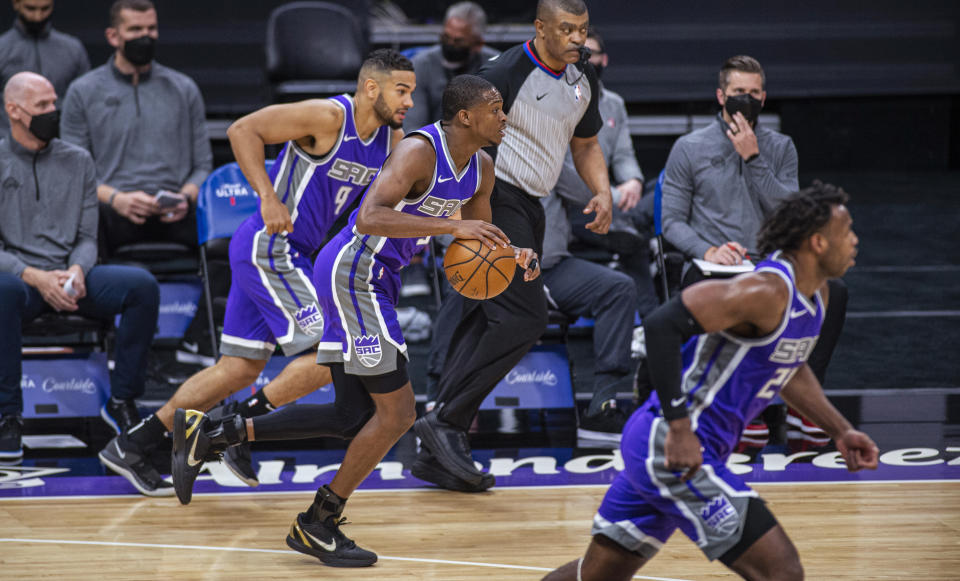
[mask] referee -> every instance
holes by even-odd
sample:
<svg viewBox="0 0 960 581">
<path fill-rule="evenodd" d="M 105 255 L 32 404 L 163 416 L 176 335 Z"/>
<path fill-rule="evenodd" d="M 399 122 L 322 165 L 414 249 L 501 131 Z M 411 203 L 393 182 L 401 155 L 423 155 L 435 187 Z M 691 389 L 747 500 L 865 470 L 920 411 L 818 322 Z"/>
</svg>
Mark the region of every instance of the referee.
<svg viewBox="0 0 960 581">
<path fill-rule="evenodd" d="M 610 226 L 612 202 L 608 171 L 597 137 L 603 122 L 598 109 L 600 91 L 595 71 L 582 53 L 590 17 L 583 0 L 538 0 L 534 39 L 513 47 L 488 62 L 477 74 L 496 85 L 503 97 L 508 126 L 495 158 L 496 179 L 491 199 L 492 219 L 516 247 L 531 247 L 541 254 L 546 219 L 539 198 L 549 195 L 561 171 L 567 148 L 571 150 L 575 168 L 594 195 L 583 212 L 596 215 L 586 228 L 604 235 Z M 495 484 L 492 476 L 479 472 L 472 463 L 466 432 L 485 397 L 541 337 L 547 323 L 547 305 L 541 278 L 529 282 L 517 281 L 493 299 L 478 302 L 450 296 L 437 319 L 458 321 L 439 381 L 437 405 L 414 425 L 424 447 L 411 470 L 416 477 L 456 491 L 481 491 Z"/>
</svg>

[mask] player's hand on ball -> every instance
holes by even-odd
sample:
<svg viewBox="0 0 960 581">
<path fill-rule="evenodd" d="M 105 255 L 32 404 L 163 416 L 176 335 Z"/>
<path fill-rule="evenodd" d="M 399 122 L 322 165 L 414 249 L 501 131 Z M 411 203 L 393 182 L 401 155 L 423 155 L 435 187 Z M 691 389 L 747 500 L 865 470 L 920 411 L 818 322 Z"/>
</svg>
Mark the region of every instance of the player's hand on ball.
<svg viewBox="0 0 960 581">
<path fill-rule="evenodd" d="M 595 195 L 586 206 L 583 211 L 584 214 L 595 213 L 595 219 L 584 226 L 589 230 L 599 234 L 607 234 L 612 220 L 612 198 L 608 191 L 607 193 Z"/>
<path fill-rule="evenodd" d="M 479 240 L 489 248 L 494 249 L 498 246 L 505 248 L 509 246 L 509 238 L 496 226 L 490 223 L 480 220 L 463 220 L 459 221 L 455 221 L 453 233 L 454 237 L 460 239 L 472 239 Z"/>
<path fill-rule="evenodd" d="M 878 464 L 878 457 L 879 451 L 877 445 L 865 433 L 851 429 L 836 439 L 836 446 L 844 459 L 848 470 L 852 472 L 862 469 L 876 469 Z"/>
<path fill-rule="evenodd" d="M 293 233 L 293 226 L 290 214 L 285 205 L 283 205 L 275 195 L 272 196 L 268 195 L 261 198 L 261 212 L 265 227 L 268 235 L 278 234 L 284 232 L 289 233 Z"/>
<path fill-rule="evenodd" d="M 517 265 L 524 269 L 524 281 L 531 281 L 537 278 L 540 274 L 540 267 L 538 258 L 536 252 L 529 248 L 522 248 L 514 247 L 515 254 L 515 258 Z"/>
</svg>

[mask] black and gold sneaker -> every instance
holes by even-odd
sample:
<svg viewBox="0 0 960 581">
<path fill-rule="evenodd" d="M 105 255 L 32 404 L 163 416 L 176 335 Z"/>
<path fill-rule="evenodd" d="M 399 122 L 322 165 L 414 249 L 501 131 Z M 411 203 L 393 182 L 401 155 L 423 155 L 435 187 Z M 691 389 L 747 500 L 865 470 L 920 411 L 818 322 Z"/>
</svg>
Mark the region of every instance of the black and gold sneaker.
<svg viewBox="0 0 960 581">
<path fill-rule="evenodd" d="M 212 421 L 202 412 L 195 410 L 185 410 L 181 408 L 176 410 L 174 418 L 173 435 L 173 447 L 171 459 L 171 471 L 174 488 L 178 498 L 182 504 L 189 504 L 192 498 L 193 485 L 205 461 L 219 460 L 223 451 L 229 446 L 234 445 L 246 440 L 246 430 L 243 418 L 238 415 L 229 415 L 218 421 Z"/>
<path fill-rule="evenodd" d="M 377 554 L 358 547 L 355 542 L 344 535 L 340 529 L 341 525 L 348 524 L 345 518 L 341 517 L 346 501 L 335 494 L 326 486 L 322 486 L 317 492 L 314 502 L 308 510 L 299 514 L 294 522 L 286 539 L 286 544 L 296 551 L 316 557 L 326 565 L 337 567 L 363 567 L 373 565 L 377 560 Z"/>
</svg>

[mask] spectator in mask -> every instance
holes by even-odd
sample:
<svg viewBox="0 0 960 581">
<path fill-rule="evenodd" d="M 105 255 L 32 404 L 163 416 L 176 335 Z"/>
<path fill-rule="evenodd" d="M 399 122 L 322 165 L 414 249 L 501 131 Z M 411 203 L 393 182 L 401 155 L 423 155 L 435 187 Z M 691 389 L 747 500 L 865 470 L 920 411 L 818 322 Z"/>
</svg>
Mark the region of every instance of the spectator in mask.
<svg viewBox="0 0 960 581">
<path fill-rule="evenodd" d="M 70 83 L 90 69 L 88 55 L 82 43 L 76 38 L 54 29 L 52 25 L 54 0 L 13 0 L 12 5 L 16 16 L 12 27 L 0 37 L 0 86 L 5 86 L 7 81 L 16 73 L 26 71 L 42 74 L 52 83 L 57 94 L 64 95 Z M 7 117 L 0 114 L 0 130 L 5 132 L 7 128 Z"/>
<path fill-rule="evenodd" d="M 67 92 L 63 107 L 63 139 L 91 151 L 96 166 L 104 248 L 109 256 L 119 246 L 146 241 L 170 241 L 192 246 L 197 244 L 194 211 L 199 187 L 212 169 L 212 154 L 206 129 L 204 105 L 198 87 L 192 79 L 155 61 L 154 54 L 159 36 L 157 12 L 151 0 L 115 0 L 110 11 L 110 25 L 106 30 L 106 38 L 115 51 L 106 63 L 76 80 Z M 170 192 L 161 199 L 156 195 L 162 191 Z"/>
<path fill-rule="evenodd" d="M 412 59 L 418 83 L 417 91 L 413 94 L 414 106 L 408 113 L 404 123 L 404 131 L 409 132 L 434 122 L 442 117 L 441 98 L 448 81 L 459 74 L 472 74 L 479 70 L 482 64 L 499 53 L 495 50 L 484 45 L 483 37 L 487 21 L 485 11 L 475 2 L 465 1 L 451 5 L 446 12 L 440 43 L 420 51 Z"/>
<path fill-rule="evenodd" d="M 53 85 L 45 78 L 29 71 L 15 74 L 4 86 L 4 107 L 10 128 L 0 139 L 0 293 L 0 394 L 0 460 L 16 460 L 22 456 L 21 327 L 45 312 L 56 311 L 109 320 L 120 314 L 113 357 L 116 363 L 110 374 L 111 397 L 103 409 L 113 423 L 127 428 L 140 420 L 134 400 L 144 393 L 146 361 L 158 315 L 159 288 L 151 273 L 139 268 L 116 265 L 97 265 L 97 212 L 95 168 L 89 152 L 56 138 L 59 118 Z"/>
</svg>

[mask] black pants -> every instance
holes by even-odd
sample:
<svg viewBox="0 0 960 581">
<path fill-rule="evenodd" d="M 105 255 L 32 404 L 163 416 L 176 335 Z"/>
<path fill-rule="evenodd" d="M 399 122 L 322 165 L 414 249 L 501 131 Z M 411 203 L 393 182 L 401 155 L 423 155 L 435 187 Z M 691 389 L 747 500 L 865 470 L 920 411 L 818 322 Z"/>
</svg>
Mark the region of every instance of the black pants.
<svg viewBox="0 0 960 581">
<path fill-rule="evenodd" d="M 484 301 L 463 300 L 459 323 L 454 331 L 439 383 L 438 407 L 440 419 L 464 430 L 468 428 L 483 401 L 501 378 L 505 376 L 539 339 L 547 325 L 547 308 L 542 279 L 525 282 L 519 269 L 512 283 L 501 295 Z M 491 198 L 493 223 L 504 232 L 515 246 L 532 248 L 541 255 L 545 223 L 544 209 L 538 200 L 512 185 L 497 179 Z"/>
<path fill-rule="evenodd" d="M 101 203 L 99 207 L 101 247 L 101 256 L 108 259 L 117 248 L 125 245 L 143 242 L 172 242 L 182 244 L 193 249 L 197 248 L 196 208 L 191 204 L 187 214 L 184 218 L 176 222 L 168 223 L 161 222 L 158 216 L 151 216 L 141 225 L 135 224 L 115 211 L 112 207 Z"/>
<path fill-rule="evenodd" d="M 817 343 L 807 362 L 820 383 L 824 384 L 827 368 L 840 337 L 845 320 L 848 298 L 848 287 L 842 279 L 828 279 L 829 300 Z M 691 266 L 683 276 L 683 288 L 705 279 L 698 268 Z"/>
</svg>

